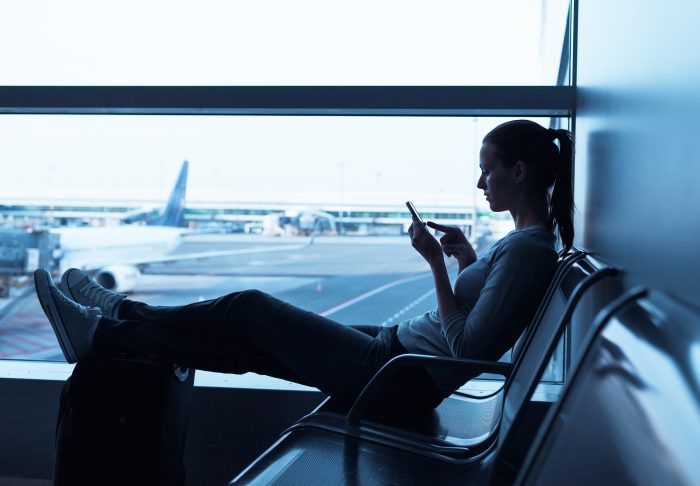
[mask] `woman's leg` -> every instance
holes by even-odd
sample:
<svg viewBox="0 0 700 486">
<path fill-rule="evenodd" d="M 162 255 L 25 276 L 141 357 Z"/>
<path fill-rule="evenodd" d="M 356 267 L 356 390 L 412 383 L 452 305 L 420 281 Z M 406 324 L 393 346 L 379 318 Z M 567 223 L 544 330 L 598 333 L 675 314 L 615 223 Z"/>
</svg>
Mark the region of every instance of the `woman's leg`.
<svg viewBox="0 0 700 486">
<path fill-rule="evenodd" d="M 251 290 L 231 294 L 209 301 L 177 307 L 155 307 L 130 301 L 123 302 L 119 312 L 120 322 L 103 318 L 95 336 L 95 351 L 104 353 L 134 352 L 164 356 L 186 366 L 214 371 L 240 373 L 251 371 L 291 380 L 319 388 L 325 393 L 340 399 L 352 400 L 376 371 L 392 356 L 392 334 L 387 327 L 375 336 L 293 306 L 260 291 Z"/>
</svg>

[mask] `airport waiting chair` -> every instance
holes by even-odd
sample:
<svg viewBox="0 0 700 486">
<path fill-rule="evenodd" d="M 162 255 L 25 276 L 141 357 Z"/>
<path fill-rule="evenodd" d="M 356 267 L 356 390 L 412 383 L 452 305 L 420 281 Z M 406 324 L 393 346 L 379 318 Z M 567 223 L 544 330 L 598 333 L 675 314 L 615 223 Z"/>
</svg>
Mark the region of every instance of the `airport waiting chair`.
<svg viewBox="0 0 700 486">
<path fill-rule="evenodd" d="M 558 403 L 550 410 L 527 456 L 517 482 L 521 485 L 584 485 L 597 484 L 686 485 L 697 484 L 700 479 L 700 462 L 697 457 L 700 446 L 700 311 L 659 292 L 651 291 L 638 297 L 621 300 L 619 307 L 582 358 Z"/>
<path fill-rule="evenodd" d="M 530 347 L 544 344 L 547 352 L 535 359 L 529 350 L 522 359 L 518 376 L 512 375 L 510 387 L 504 398 L 504 410 L 496 440 L 492 447 L 466 461 L 446 461 L 432 453 L 419 449 L 412 450 L 372 438 L 359 436 L 319 427 L 297 427 L 289 431 L 268 450 L 233 480 L 230 484 L 273 484 L 277 485 L 298 484 L 469 484 L 510 483 L 519 471 L 534 432 L 527 413 L 531 398 L 564 329 L 562 326 L 553 336 L 538 332 L 533 334 Z M 596 327 L 607 323 L 606 317 L 593 320 L 590 332 L 595 333 Z M 602 310 L 599 315 L 606 316 L 619 305 L 615 302 Z M 576 285 L 577 293 L 585 286 L 590 287 L 594 282 L 588 279 Z M 594 281 L 600 281 L 603 274 L 612 274 L 599 268 L 594 274 L 599 276 Z M 425 364 L 422 357 L 408 356 L 408 360 Z M 518 380 L 521 375 L 531 375 L 530 379 Z M 573 306 L 567 305 L 567 314 L 571 314 Z"/>
<path fill-rule="evenodd" d="M 504 400 L 510 391 L 511 385 L 530 382 L 534 373 L 532 364 L 543 360 L 548 351 L 549 338 L 562 333 L 575 307 L 588 288 L 601 278 L 616 275 L 616 270 L 578 252 L 562 261 L 543 302 L 529 329 L 521 339 L 523 343 L 516 352 L 513 364 L 507 363 L 412 355 L 404 355 L 395 358 L 382 369 L 367 386 L 350 410 L 327 400 L 314 411 L 301 419 L 290 428 L 315 427 L 429 454 L 436 458 L 450 462 L 471 461 L 492 444 L 500 423 Z M 374 394 L 395 371 L 404 366 L 434 366 L 458 370 L 472 376 L 484 372 L 499 374 L 506 378 L 500 391 L 484 396 L 468 395 L 458 392 L 449 397 L 436 409 L 423 415 L 410 417 L 367 414 Z"/>
</svg>

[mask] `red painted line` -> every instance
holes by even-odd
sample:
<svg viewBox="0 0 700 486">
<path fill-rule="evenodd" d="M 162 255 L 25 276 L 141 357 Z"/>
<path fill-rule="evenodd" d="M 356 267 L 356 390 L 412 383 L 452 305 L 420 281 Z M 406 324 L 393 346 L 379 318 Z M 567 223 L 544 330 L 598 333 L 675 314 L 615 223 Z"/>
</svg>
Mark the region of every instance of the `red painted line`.
<svg viewBox="0 0 700 486">
<path fill-rule="evenodd" d="M 5 359 L 20 356 L 47 350 L 55 348 L 60 349 L 57 343 L 55 346 L 45 346 L 37 349 L 29 350 L 24 350 L 20 352 L 10 353 L 0 353 L 0 359 Z"/>
<path fill-rule="evenodd" d="M 36 334 L 30 334 L 30 340 L 18 334 L 14 333 L 9 336 L 21 342 L 35 346 L 39 344 L 57 343 L 56 339 L 54 335 L 42 334 L 34 333 Z M 3 336 L 6 337 L 7 335 Z"/>
<path fill-rule="evenodd" d="M 11 333 L 7 334 L 4 334 L 3 337 L 9 339 L 35 347 L 42 343 L 39 343 L 31 339 L 28 339 L 16 333 Z M 23 349 L 27 349 L 25 348 L 20 348 Z"/>
<path fill-rule="evenodd" d="M 5 346 L 6 346 L 21 350 L 21 351 L 25 351 L 26 349 L 22 347 L 16 345 L 11 342 L 9 342 L 5 343 L 1 338 L 0 340 L 0 345 Z"/>
</svg>

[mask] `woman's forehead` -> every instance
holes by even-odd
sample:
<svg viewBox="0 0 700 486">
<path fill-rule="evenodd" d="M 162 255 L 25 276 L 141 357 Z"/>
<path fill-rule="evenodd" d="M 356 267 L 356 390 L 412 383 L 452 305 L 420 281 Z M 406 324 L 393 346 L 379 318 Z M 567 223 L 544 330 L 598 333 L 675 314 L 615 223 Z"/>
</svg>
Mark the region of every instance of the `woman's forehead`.
<svg viewBox="0 0 700 486">
<path fill-rule="evenodd" d="M 493 144 L 487 143 L 489 142 L 484 142 L 481 147 L 479 156 L 481 165 L 492 165 L 496 160 L 496 149 Z"/>
</svg>

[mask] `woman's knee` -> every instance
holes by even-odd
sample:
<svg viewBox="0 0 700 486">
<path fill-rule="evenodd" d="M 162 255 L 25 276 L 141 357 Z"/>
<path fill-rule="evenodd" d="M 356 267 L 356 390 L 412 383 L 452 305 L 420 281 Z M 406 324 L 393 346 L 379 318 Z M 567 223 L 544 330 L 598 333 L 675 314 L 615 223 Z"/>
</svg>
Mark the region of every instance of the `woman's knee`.
<svg viewBox="0 0 700 486">
<path fill-rule="evenodd" d="M 250 289 L 242 291 L 235 294 L 237 299 L 245 303 L 250 305 L 254 305 L 259 304 L 269 299 L 270 295 L 266 293 L 257 289 Z"/>
<path fill-rule="evenodd" d="M 268 310 L 274 300 L 269 294 L 256 289 L 250 289 L 230 294 L 225 298 L 229 311 L 241 316 L 252 316 Z"/>
</svg>

